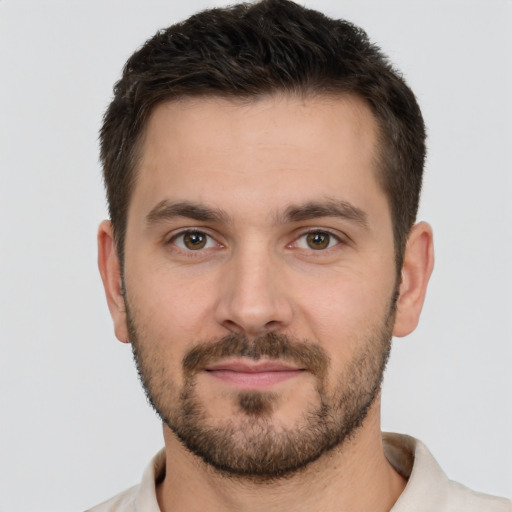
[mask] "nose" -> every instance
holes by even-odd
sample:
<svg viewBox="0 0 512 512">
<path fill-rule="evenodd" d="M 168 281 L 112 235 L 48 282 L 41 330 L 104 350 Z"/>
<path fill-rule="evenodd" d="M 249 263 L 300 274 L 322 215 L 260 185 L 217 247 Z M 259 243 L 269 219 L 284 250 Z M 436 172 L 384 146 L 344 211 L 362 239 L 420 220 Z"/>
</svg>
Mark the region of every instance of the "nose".
<svg viewBox="0 0 512 512">
<path fill-rule="evenodd" d="M 282 330 L 290 324 L 293 314 L 292 304 L 286 293 L 286 286 L 282 266 L 278 256 L 274 256 L 268 251 L 245 250 L 233 255 L 223 272 L 219 289 L 219 295 L 215 313 L 217 322 L 231 332 L 245 335 L 249 337 L 256 337 L 274 331 Z"/>
</svg>

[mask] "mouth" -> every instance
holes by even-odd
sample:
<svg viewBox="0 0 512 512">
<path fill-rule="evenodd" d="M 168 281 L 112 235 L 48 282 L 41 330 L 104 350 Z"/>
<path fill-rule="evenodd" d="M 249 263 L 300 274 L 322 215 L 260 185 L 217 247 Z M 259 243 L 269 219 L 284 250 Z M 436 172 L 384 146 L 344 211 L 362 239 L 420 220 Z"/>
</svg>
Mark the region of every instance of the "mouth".
<svg viewBox="0 0 512 512">
<path fill-rule="evenodd" d="M 308 370 L 279 361 L 253 361 L 245 359 L 243 360 L 233 360 L 216 363 L 208 366 L 204 371 L 211 377 L 219 380 L 229 385 L 242 389 L 262 389 L 271 387 L 279 383 L 298 377 Z"/>
</svg>

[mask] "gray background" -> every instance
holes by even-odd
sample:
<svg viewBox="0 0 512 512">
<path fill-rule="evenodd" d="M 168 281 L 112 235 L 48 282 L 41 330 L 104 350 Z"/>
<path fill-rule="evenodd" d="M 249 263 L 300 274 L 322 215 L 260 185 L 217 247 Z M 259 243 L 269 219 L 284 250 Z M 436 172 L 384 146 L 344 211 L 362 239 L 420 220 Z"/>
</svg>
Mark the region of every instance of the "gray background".
<svg viewBox="0 0 512 512">
<path fill-rule="evenodd" d="M 131 361 L 130 348 L 115 341 L 95 261 L 95 231 L 106 212 L 97 155 L 97 132 L 114 83 L 127 56 L 155 31 L 202 8 L 226 2 L 188 1 L 184 7 L 170 1 L 0 0 L 0 511 L 80 511 L 137 482 L 147 461 L 163 443 L 158 419 L 146 404 Z M 425 1 L 311 0 L 305 4 L 361 24 L 404 73 L 421 103 L 429 130 L 429 156 L 420 218 L 430 221 L 435 231 L 437 261 L 420 327 L 412 336 L 396 341 L 384 388 L 383 427 L 388 430 L 410 433 L 424 440 L 450 477 L 485 492 L 512 496 L 511 315 L 512 261 L 511 105 L 512 3 L 506 0 Z"/>
</svg>

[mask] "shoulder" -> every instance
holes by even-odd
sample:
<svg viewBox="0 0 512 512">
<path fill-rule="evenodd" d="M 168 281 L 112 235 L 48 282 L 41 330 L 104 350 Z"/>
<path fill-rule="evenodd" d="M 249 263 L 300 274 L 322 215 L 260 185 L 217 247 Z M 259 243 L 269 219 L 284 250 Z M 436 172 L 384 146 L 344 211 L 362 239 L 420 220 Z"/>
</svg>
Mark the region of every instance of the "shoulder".
<svg viewBox="0 0 512 512">
<path fill-rule="evenodd" d="M 122 492 L 108 500 L 94 507 L 87 510 L 86 512 L 136 512 L 135 499 L 138 493 L 139 484 Z"/>
<path fill-rule="evenodd" d="M 466 512 L 512 512 L 512 503 L 509 499 L 489 495 L 474 491 L 454 481 L 449 481 L 446 499 L 449 510 L 458 510 Z"/>
<path fill-rule="evenodd" d="M 391 511 L 394 512 L 512 512 L 512 502 L 504 498 L 492 496 L 477 492 L 449 479 L 439 466 L 425 445 L 418 440 L 409 436 L 385 433 L 383 437 L 385 451 L 388 460 L 400 474 L 408 480 L 407 486 Z"/>
<path fill-rule="evenodd" d="M 110 499 L 86 511 L 87 512 L 160 512 L 157 500 L 156 491 L 156 484 L 161 481 L 165 472 L 165 452 L 162 448 L 151 460 L 145 470 L 140 483 L 124 491 Z"/>
</svg>

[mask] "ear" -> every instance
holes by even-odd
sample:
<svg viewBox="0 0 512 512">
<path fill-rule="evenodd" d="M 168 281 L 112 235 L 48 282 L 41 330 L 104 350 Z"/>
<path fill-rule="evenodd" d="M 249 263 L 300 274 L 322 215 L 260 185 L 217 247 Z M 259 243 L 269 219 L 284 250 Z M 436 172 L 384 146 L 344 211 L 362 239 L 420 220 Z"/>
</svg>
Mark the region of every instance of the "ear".
<svg viewBox="0 0 512 512">
<path fill-rule="evenodd" d="M 433 234 L 430 225 L 424 222 L 420 222 L 413 227 L 409 236 L 405 251 L 401 277 L 393 335 L 399 337 L 408 335 L 416 328 L 425 298 L 428 282 L 433 269 L 434 261 Z"/>
<path fill-rule="evenodd" d="M 103 221 L 100 225 L 98 231 L 98 264 L 105 292 L 108 305 L 114 324 L 115 335 L 121 342 L 128 343 L 129 341 L 126 317 L 126 312 L 123 294 L 121 268 L 114 239 L 112 225 L 110 221 Z"/>
</svg>

